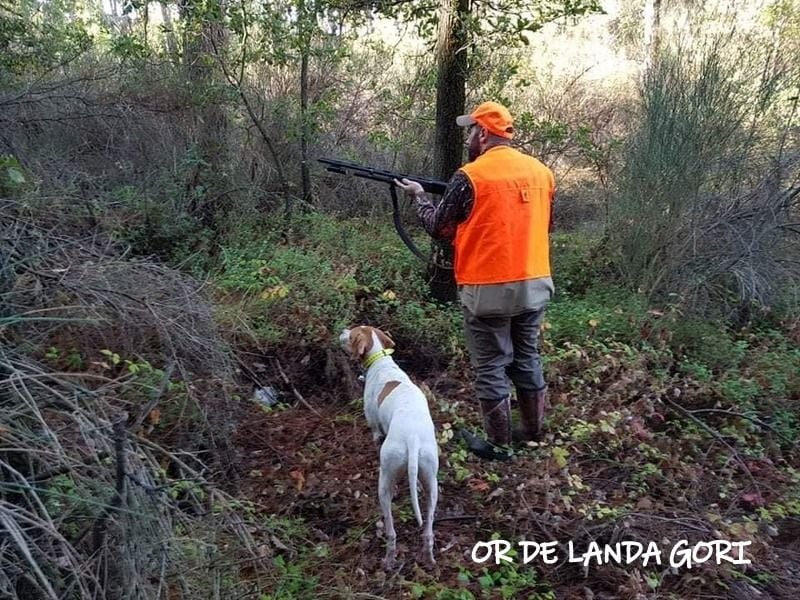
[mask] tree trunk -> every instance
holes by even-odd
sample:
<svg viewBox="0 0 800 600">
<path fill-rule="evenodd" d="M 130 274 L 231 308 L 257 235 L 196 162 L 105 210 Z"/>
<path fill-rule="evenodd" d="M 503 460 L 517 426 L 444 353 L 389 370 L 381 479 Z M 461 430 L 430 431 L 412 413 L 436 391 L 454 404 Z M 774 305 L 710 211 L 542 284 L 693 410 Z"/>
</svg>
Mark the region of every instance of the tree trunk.
<svg viewBox="0 0 800 600">
<path fill-rule="evenodd" d="M 437 67 L 437 91 L 434 151 L 434 174 L 442 180 L 448 180 L 462 164 L 463 150 L 463 133 L 456 123 L 456 117 L 465 112 L 465 93 L 467 70 L 467 30 L 464 24 L 469 14 L 469 0 L 440 0 L 440 10 L 436 51 Z M 456 286 L 452 269 L 453 259 L 452 243 L 433 240 L 431 251 L 431 260 L 428 266 L 428 278 L 431 294 L 441 301 L 452 301 L 456 299 Z"/>
<path fill-rule="evenodd" d="M 308 68 L 310 48 L 304 43 L 301 48 L 301 70 L 300 93 L 300 114 L 301 122 L 300 139 L 301 161 L 302 197 L 306 204 L 309 204 L 311 200 L 311 194 L 310 173 L 308 161 L 308 89 L 309 85 L 308 78 Z"/>
<path fill-rule="evenodd" d="M 174 29 L 172 21 L 170 8 L 164 0 L 160 2 L 162 20 L 164 25 L 164 29 L 165 49 L 170 59 L 177 62 L 177 46 Z"/>
<path fill-rule="evenodd" d="M 644 70 L 645 74 L 651 68 L 659 50 L 660 40 L 660 26 L 661 8 L 662 0 L 646 0 L 643 15 L 644 22 L 643 33 L 644 57 Z"/>
<path fill-rule="evenodd" d="M 445 181 L 461 166 L 463 153 L 463 137 L 461 129 L 456 125 L 455 118 L 465 112 L 465 92 L 467 68 L 466 28 L 462 25 L 469 13 L 469 0 L 441 0 L 438 36 L 436 49 L 437 69 L 437 90 L 434 159 L 434 174 Z"/>
<path fill-rule="evenodd" d="M 195 164 L 187 180 L 186 191 L 189 201 L 189 212 L 197 216 L 203 226 L 215 229 L 221 215 L 219 200 L 220 196 L 219 190 L 224 187 L 224 166 L 226 162 L 226 135 L 228 127 L 227 117 L 217 92 L 221 89 L 218 73 L 214 65 L 215 57 L 222 56 L 228 39 L 223 20 L 198 16 L 192 0 L 183 0 L 181 7 L 182 16 L 186 24 L 184 42 L 184 63 L 187 80 L 193 96 L 199 98 L 194 110 L 194 143 L 197 154 Z M 191 27 L 191 21 L 198 18 L 202 19 L 200 28 Z M 220 14 L 224 14 L 224 0 L 220 0 Z"/>
</svg>

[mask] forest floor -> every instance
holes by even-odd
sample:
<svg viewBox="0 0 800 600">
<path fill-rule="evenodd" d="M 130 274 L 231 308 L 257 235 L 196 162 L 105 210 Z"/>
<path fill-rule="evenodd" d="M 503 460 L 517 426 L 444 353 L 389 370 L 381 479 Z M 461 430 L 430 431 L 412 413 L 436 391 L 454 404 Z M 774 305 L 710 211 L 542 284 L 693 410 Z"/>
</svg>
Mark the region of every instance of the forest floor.
<svg viewBox="0 0 800 600">
<path fill-rule="evenodd" d="M 384 543 L 377 493 L 378 457 L 363 415 L 360 392 L 353 383 L 357 364 L 341 377 L 349 383 L 334 391 L 312 384 L 299 360 L 296 372 L 284 372 L 289 394 L 306 401 L 265 410 L 254 402 L 244 404 L 235 436 L 241 496 L 249 498 L 275 531 L 270 551 L 283 573 L 266 598 L 356 597 L 461 599 L 482 598 L 582 599 L 697 598 L 796 598 L 800 587 L 800 523 L 785 506 L 798 495 L 797 446 L 781 439 L 764 442 L 768 449 L 757 458 L 743 443 L 753 424 L 738 418 L 735 430 L 729 422 L 702 421 L 699 416 L 726 419 L 725 408 L 701 385 L 686 377 L 653 377 L 655 356 L 630 356 L 624 348 L 605 348 L 605 352 L 580 351 L 551 371 L 551 408 L 546 441 L 519 449 L 510 462 L 486 462 L 469 455 L 453 430 L 479 422 L 466 367 L 415 379 L 427 394 L 440 444 L 440 493 L 435 526 L 437 566 L 429 570 L 414 560 L 421 541 L 404 482 L 399 484 L 394 504 L 400 568 L 388 574 L 381 569 Z M 643 565 L 643 555 L 629 564 L 582 556 L 595 544 L 600 547 L 629 540 L 658 551 Z M 472 558 L 474 544 L 495 539 L 508 540 L 516 550 L 510 562 L 478 564 Z M 709 558 L 709 546 L 700 546 L 693 558 L 689 552 L 696 543 L 712 541 L 747 542 L 740 552 L 734 545 L 727 556 L 751 561 L 743 565 L 712 559 L 690 567 L 689 560 Z M 538 557 L 525 564 L 518 542 L 558 542 L 550 565 Z M 399 346 L 395 358 L 409 373 L 425 372 L 425 359 Z"/>
</svg>

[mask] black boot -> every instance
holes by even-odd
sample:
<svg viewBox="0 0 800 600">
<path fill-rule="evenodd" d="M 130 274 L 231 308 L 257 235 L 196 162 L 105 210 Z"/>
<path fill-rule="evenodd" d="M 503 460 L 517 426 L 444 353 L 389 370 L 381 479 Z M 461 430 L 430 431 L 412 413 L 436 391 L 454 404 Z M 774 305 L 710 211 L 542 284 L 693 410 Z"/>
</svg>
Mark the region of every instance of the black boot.
<svg viewBox="0 0 800 600">
<path fill-rule="evenodd" d="M 517 401 L 519 405 L 520 415 L 520 427 L 514 429 L 512 436 L 515 442 L 534 441 L 538 441 L 541 439 L 544 422 L 545 409 L 547 401 L 546 388 L 536 391 L 525 391 L 517 389 Z"/>
<path fill-rule="evenodd" d="M 511 423 L 509 398 L 501 400 L 487 401 L 481 400 L 480 404 L 484 427 L 488 440 L 483 440 L 462 428 L 461 435 L 470 451 L 481 458 L 489 460 L 510 460 L 510 454 L 502 446 L 508 446 L 511 441 Z"/>
</svg>

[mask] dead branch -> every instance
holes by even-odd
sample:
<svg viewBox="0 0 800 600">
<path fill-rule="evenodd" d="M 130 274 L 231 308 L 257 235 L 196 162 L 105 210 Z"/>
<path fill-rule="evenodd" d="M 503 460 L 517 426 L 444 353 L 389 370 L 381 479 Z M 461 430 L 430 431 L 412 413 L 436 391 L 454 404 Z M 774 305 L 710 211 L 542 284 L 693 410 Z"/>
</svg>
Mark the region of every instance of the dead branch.
<svg viewBox="0 0 800 600">
<path fill-rule="evenodd" d="M 747 420 L 773 433 L 785 441 L 792 446 L 797 446 L 800 442 L 800 441 L 792 439 L 779 432 L 773 427 L 759 418 L 736 411 L 722 409 L 709 408 L 705 409 L 697 409 L 689 411 L 691 414 L 695 415 L 701 413 L 708 413 L 723 414 L 740 418 Z"/>
<path fill-rule="evenodd" d="M 757 493 L 761 493 L 760 488 L 747 465 L 737 450 L 727 442 L 721 434 L 689 411 L 668 398 L 663 397 L 660 399 L 672 408 L 698 425 L 729 450 L 731 454 L 748 477 Z"/>
<path fill-rule="evenodd" d="M 139 413 L 137 417 L 132 420 L 128 426 L 128 431 L 135 434 L 139 429 L 147 417 L 156 407 L 161 397 L 164 393 L 169 385 L 172 374 L 175 368 L 175 363 L 171 362 L 165 371 L 158 389 L 155 390 L 149 402 Z"/>
<path fill-rule="evenodd" d="M 285 384 L 289 386 L 292 391 L 295 398 L 316 415 L 322 418 L 322 415 L 308 403 L 291 382 L 283 370 L 277 358 L 273 356 L 273 361 Z"/>
</svg>

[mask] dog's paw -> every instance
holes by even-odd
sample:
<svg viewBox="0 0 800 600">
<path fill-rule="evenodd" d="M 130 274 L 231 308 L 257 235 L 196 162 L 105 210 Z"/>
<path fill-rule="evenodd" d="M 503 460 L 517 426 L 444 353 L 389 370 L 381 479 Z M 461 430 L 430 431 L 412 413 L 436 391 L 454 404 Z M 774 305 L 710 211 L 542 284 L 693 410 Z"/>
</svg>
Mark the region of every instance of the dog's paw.
<svg viewBox="0 0 800 600">
<path fill-rule="evenodd" d="M 395 571 L 398 567 L 397 561 L 395 556 L 386 556 L 382 562 L 382 567 L 387 573 Z"/>
<path fill-rule="evenodd" d="M 429 549 L 423 546 L 418 552 L 416 556 L 416 562 L 422 565 L 428 569 L 432 569 L 436 567 L 436 563 L 432 549 Z"/>
</svg>

